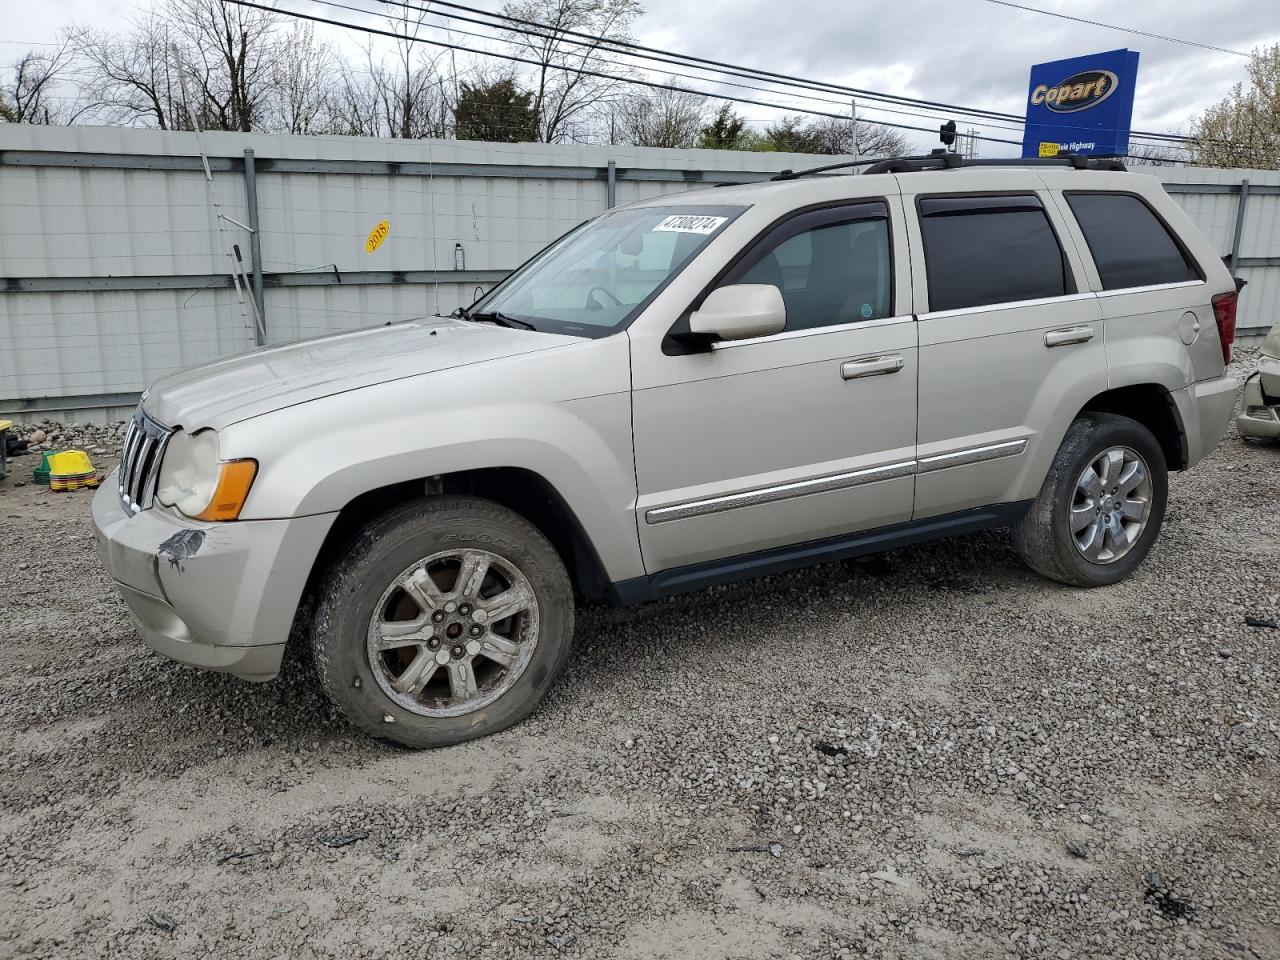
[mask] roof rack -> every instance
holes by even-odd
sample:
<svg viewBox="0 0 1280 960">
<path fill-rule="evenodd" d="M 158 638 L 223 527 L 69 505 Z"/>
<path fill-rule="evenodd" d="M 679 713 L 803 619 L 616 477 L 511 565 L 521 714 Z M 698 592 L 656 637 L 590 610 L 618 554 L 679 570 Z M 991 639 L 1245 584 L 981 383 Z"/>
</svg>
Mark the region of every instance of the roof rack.
<svg viewBox="0 0 1280 960">
<path fill-rule="evenodd" d="M 930 170 L 982 167 L 1010 167 L 1037 166 L 1066 167 L 1082 170 L 1127 171 L 1124 163 L 1119 158 L 1086 156 L 1079 154 L 1065 153 L 1049 158 L 966 158 L 959 154 L 941 149 L 937 149 L 926 155 L 841 162 L 798 171 L 784 170 L 769 179 L 776 181 L 784 181 L 840 169 L 865 167 L 864 174 L 920 172 Z"/>
<path fill-rule="evenodd" d="M 1024 166 L 1047 167 L 1068 167 L 1080 170 L 1096 170 L 1125 172 L 1126 168 L 1122 160 L 1112 157 L 1099 157 L 1070 153 L 1061 153 L 1054 157 L 1016 158 L 965 158 L 959 154 L 939 149 L 932 151 L 929 155 L 886 159 L 867 167 L 864 173 L 898 173 L 945 169 L 977 167 L 1019 167 Z"/>
</svg>

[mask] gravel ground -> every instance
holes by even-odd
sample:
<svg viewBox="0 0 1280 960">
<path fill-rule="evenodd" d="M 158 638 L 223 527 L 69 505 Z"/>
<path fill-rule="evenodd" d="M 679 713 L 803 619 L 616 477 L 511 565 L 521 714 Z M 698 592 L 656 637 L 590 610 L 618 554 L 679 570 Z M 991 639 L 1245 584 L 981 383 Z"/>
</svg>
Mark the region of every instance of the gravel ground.
<svg viewBox="0 0 1280 960">
<path fill-rule="evenodd" d="M 0 957 L 550 957 L 695 958 L 1280 957 L 1280 629 L 1246 626 L 1245 617 L 1280 618 L 1280 448 L 1247 447 L 1233 432 L 1198 470 L 1172 479 L 1170 512 L 1158 548 L 1133 579 L 1114 588 L 1082 592 L 1043 581 L 1024 568 L 998 531 L 899 552 L 875 562 L 817 568 L 626 610 L 583 610 L 572 664 L 544 706 L 525 724 L 482 742 L 418 754 L 364 740 L 333 715 L 299 657 L 276 682 L 255 686 L 168 663 L 143 648 L 94 556 L 86 493 L 56 494 L 22 481 L 35 457 L 19 458 L 0 488 L 0 773 Z M 64 439 L 115 451 L 111 429 L 47 426 Z"/>
</svg>

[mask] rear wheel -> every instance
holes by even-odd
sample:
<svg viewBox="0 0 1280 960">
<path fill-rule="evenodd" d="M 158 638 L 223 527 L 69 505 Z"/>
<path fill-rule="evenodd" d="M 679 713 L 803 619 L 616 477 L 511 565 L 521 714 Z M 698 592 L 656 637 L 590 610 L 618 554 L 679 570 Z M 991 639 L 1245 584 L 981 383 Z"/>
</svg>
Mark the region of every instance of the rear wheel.
<svg viewBox="0 0 1280 960">
<path fill-rule="evenodd" d="M 1089 587 L 1113 584 L 1129 575 L 1143 561 L 1158 535 L 1167 502 L 1167 469 L 1162 449 L 1148 429 L 1132 419 L 1112 414 L 1085 414 L 1072 423 L 1032 507 L 1014 529 L 1014 544 L 1026 563 L 1042 575 L 1073 586 Z"/>
<path fill-rule="evenodd" d="M 325 580 L 313 625 L 312 637 L 317 671 L 327 694 L 352 723 L 369 734 L 412 747 L 444 746 L 496 732 L 526 717 L 547 692 L 568 658 L 573 628 L 572 590 L 562 563 L 548 540 L 521 516 L 488 501 L 461 497 L 422 501 L 395 510 L 368 526 Z"/>
</svg>

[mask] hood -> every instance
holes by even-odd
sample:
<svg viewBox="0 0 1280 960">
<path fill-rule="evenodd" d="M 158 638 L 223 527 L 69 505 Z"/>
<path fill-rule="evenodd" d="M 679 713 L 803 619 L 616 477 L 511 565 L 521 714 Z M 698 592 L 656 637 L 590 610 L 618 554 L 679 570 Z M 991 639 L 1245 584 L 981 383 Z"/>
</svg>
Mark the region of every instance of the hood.
<svg viewBox="0 0 1280 960">
<path fill-rule="evenodd" d="M 164 424 L 193 430 L 208 426 L 220 427 L 299 403 L 381 383 L 578 342 L 579 338 L 437 317 L 431 317 L 321 337 L 256 350 L 172 374 L 152 384 L 142 400 L 147 413 Z"/>
</svg>

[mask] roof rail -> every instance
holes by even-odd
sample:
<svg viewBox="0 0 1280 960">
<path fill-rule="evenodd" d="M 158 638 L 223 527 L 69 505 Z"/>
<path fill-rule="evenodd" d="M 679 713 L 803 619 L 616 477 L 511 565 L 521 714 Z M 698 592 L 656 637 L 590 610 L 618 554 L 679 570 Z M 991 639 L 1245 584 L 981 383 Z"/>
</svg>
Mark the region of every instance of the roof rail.
<svg viewBox="0 0 1280 960">
<path fill-rule="evenodd" d="M 1063 153 L 1051 158 L 966 158 L 956 153 L 937 148 L 931 154 L 840 162 L 797 171 L 786 169 L 768 179 L 775 181 L 785 181 L 836 170 L 863 167 L 865 174 L 916 172 L 930 170 L 978 167 L 1003 167 L 1036 166 L 1068 167 L 1083 170 L 1127 171 L 1121 159 L 1110 157 L 1095 157 L 1070 153 Z"/>
<path fill-rule="evenodd" d="M 1065 153 L 1052 157 L 1038 158 L 966 158 L 958 154 L 943 150 L 936 150 L 927 155 L 884 159 L 867 167 L 865 174 L 917 172 L 931 170 L 978 167 L 1009 167 L 1032 166 L 1068 167 L 1080 170 L 1097 170 L 1125 172 L 1126 168 L 1121 159 L 1110 157 L 1096 157 L 1079 154 Z"/>
<path fill-rule="evenodd" d="M 847 161 L 815 167 L 799 171 L 785 169 L 768 179 L 772 181 L 783 181 L 797 179 L 804 176 L 836 170 L 865 166 L 869 167 L 882 163 L 891 161 L 881 158 L 876 158 L 864 160 Z"/>
</svg>

